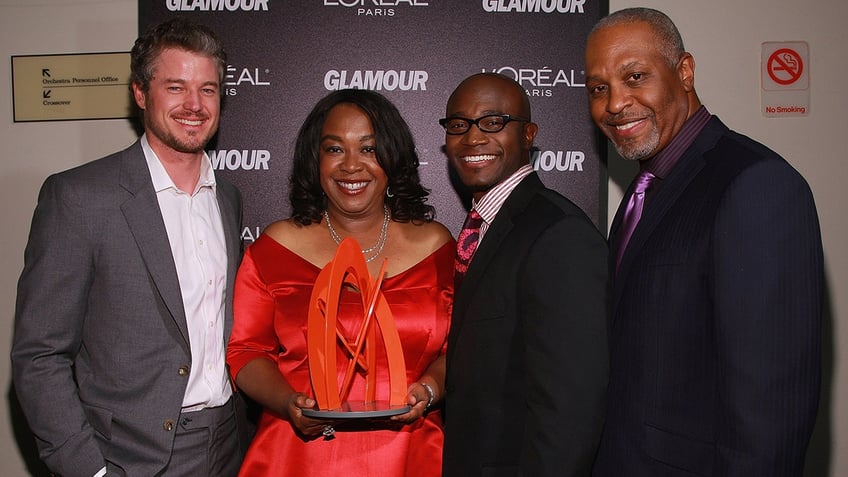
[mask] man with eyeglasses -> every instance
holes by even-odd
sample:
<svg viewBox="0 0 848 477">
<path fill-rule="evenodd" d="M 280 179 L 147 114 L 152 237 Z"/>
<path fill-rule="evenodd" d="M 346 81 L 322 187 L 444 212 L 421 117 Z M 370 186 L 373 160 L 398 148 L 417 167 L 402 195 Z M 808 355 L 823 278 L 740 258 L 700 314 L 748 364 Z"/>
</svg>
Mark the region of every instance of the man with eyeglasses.
<svg viewBox="0 0 848 477">
<path fill-rule="evenodd" d="M 444 477 L 495 475 L 556 476 L 589 475 L 602 427 L 608 371 L 606 326 L 607 312 L 607 249 L 605 240 L 585 214 L 566 198 L 544 186 L 530 165 L 530 150 L 539 127 L 531 121 L 530 102 L 522 87 L 511 79 L 491 72 L 470 76 L 459 85 L 448 100 L 445 118 L 439 121 L 446 131 L 446 151 L 453 168 L 473 196 L 471 216 L 481 226 L 465 229 L 459 236 L 454 307 L 448 345 L 445 393 L 445 426 Z"/>
</svg>

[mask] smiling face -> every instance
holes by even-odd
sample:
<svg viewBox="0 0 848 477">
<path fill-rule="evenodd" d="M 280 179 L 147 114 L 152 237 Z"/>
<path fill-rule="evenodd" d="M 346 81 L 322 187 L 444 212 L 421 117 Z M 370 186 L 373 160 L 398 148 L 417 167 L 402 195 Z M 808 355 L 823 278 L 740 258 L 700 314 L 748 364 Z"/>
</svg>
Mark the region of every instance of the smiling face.
<svg viewBox="0 0 848 477">
<path fill-rule="evenodd" d="M 361 108 L 349 103 L 340 103 L 329 111 L 323 125 L 319 150 L 319 165 L 320 183 L 328 199 L 327 208 L 331 213 L 345 215 L 352 218 L 376 214 L 383 215 L 383 201 L 388 183 L 387 176 L 378 162 L 375 135 L 370 119 Z"/>
<path fill-rule="evenodd" d="M 593 32 L 589 37 L 586 48 L 586 84 L 591 114 L 595 123 L 613 143 L 621 156 L 629 160 L 647 160 L 665 148 L 699 106 L 694 90 L 694 61 L 689 53 L 684 53 L 675 66 L 671 66 L 657 46 L 658 39 L 647 22 L 635 22 L 613 25 Z"/>
<path fill-rule="evenodd" d="M 217 130 L 220 112 L 219 73 L 215 61 L 210 57 L 174 48 L 166 48 L 161 51 L 155 63 L 155 69 L 147 91 L 143 91 L 138 84 L 133 83 L 132 88 L 136 103 L 144 112 L 144 125 L 151 147 L 161 156 L 173 152 L 189 154 L 199 154 Z"/>
<path fill-rule="evenodd" d="M 498 133 L 484 133 L 475 124 L 463 135 L 445 135 L 446 151 L 451 163 L 464 185 L 470 189 L 475 200 L 479 200 L 490 189 L 506 179 L 524 164 L 529 164 L 529 153 L 538 128 L 533 122 L 511 121 Z M 459 117 L 474 119 L 493 114 L 507 114 L 521 118 L 530 118 L 529 103 L 523 90 L 508 79 L 492 75 L 481 74 L 470 77 L 460 84 L 450 97 L 446 110 L 446 117 Z"/>
</svg>

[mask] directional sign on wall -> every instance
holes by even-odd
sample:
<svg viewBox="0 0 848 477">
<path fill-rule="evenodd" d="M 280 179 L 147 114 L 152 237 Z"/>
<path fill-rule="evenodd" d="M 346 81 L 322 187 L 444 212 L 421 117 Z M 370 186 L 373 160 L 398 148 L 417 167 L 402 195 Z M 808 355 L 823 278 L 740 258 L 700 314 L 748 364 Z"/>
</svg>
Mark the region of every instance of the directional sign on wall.
<svg viewBox="0 0 848 477">
<path fill-rule="evenodd" d="M 130 55 L 123 53 L 68 54 L 33 56 L 12 56 L 14 122 L 36 121 L 127 118 L 133 115 L 129 90 Z"/>
</svg>

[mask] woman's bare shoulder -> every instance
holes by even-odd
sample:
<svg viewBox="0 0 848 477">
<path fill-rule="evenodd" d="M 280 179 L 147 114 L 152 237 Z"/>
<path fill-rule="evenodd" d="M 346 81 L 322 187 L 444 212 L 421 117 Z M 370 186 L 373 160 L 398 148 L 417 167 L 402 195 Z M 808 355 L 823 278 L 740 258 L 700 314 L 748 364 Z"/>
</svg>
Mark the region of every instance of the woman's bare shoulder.
<svg viewBox="0 0 848 477">
<path fill-rule="evenodd" d="M 432 222 L 414 223 L 411 222 L 404 224 L 404 238 L 407 243 L 425 254 L 431 253 L 453 239 L 451 232 L 442 224 L 433 220 Z"/>
<path fill-rule="evenodd" d="M 303 225 L 290 218 L 270 224 L 263 233 L 295 254 L 319 267 L 327 263 L 334 253 L 335 249 L 325 228 L 317 224 Z"/>
<path fill-rule="evenodd" d="M 263 233 L 281 244 L 286 245 L 298 234 L 298 231 L 303 229 L 303 226 L 295 222 L 291 219 L 286 219 L 271 223 L 264 229 Z"/>
</svg>

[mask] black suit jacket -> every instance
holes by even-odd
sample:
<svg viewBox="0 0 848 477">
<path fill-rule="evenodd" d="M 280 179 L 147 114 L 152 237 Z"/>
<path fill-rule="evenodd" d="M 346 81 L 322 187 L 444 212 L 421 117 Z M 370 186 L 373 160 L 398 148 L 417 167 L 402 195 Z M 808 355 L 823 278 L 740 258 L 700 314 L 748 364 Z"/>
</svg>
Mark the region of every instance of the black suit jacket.
<svg viewBox="0 0 848 477">
<path fill-rule="evenodd" d="M 804 179 L 771 149 L 731 131 L 713 116 L 648 202 L 613 281 L 613 319 L 610 330 L 611 368 L 607 419 L 594 476 L 800 476 L 818 405 L 820 373 L 820 326 L 823 298 L 823 265 L 820 232 L 812 195 Z M 616 241 L 628 190 L 612 226 L 610 244 Z"/>
<path fill-rule="evenodd" d="M 605 240 L 581 210 L 558 193 L 545 188 L 534 172 L 520 183 L 505 202 L 479 246 L 455 298 L 447 355 L 444 467 L 444 477 L 503 476 L 555 476 L 588 475 L 601 431 L 608 370 L 606 327 L 607 315 L 607 252 Z"/>
<path fill-rule="evenodd" d="M 187 382 L 191 359 L 186 319 L 176 268 L 165 227 L 140 142 L 125 150 L 48 178 L 41 190 L 25 254 L 25 266 L 19 282 L 12 359 L 15 389 L 46 465 L 63 476 L 91 477 L 107 462 L 122 468 L 129 475 L 157 475 L 168 463 Z M 240 232 L 241 196 L 235 187 L 217 178 L 217 196 L 225 234 L 228 264 L 224 346 L 232 326 L 232 289 L 241 254 Z"/>
</svg>

